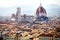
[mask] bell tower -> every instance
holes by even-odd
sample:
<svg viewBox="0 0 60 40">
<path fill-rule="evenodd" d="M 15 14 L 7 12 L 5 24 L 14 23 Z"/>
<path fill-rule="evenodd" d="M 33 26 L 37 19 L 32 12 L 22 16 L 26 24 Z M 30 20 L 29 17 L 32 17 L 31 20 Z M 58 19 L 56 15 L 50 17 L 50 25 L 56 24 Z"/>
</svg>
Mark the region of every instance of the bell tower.
<svg viewBox="0 0 60 40">
<path fill-rule="evenodd" d="M 21 15 L 21 8 L 19 7 L 17 7 L 16 17 L 16 21 L 19 22 L 19 19 Z"/>
</svg>

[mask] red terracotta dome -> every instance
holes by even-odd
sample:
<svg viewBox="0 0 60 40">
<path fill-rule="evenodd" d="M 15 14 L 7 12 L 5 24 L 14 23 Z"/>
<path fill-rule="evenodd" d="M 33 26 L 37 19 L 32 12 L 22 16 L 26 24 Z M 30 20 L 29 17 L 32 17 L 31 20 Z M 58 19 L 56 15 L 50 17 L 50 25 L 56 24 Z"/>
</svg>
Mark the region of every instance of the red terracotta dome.
<svg viewBox="0 0 60 40">
<path fill-rule="evenodd" d="M 46 10 L 41 6 L 37 8 L 36 13 L 37 14 L 42 13 L 46 13 Z"/>
</svg>

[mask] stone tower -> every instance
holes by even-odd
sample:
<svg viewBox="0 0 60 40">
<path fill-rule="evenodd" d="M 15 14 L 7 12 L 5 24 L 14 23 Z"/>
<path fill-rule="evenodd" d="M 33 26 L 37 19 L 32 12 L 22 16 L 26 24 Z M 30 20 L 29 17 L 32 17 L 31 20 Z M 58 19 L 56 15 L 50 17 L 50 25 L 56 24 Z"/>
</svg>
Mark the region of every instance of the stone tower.
<svg viewBox="0 0 60 40">
<path fill-rule="evenodd" d="M 19 19 L 21 15 L 21 8 L 19 7 L 17 7 L 16 17 L 16 21 L 19 22 Z"/>
</svg>

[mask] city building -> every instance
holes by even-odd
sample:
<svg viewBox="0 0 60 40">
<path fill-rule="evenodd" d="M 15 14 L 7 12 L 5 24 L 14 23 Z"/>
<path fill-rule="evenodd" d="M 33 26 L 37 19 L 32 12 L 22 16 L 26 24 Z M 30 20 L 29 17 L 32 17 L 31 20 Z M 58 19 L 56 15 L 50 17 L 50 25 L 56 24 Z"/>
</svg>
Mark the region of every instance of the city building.
<svg viewBox="0 0 60 40">
<path fill-rule="evenodd" d="M 32 22 L 34 17 L 34 16 L 23 14 L 25 15 L 21 15 L 19 21 L 20 22 Z"/>
<path fill-rule="evenodd" d="M 36 19 L 35 16 L 25 14 L 21 15 L 21 8 L 19 7 L 17 7 L 16 13 L 14 13 L 12 14 L 10 19 L 8 20 L 10 21 L 14 21 L 18 23 L 27 22 L 37 22 L 41 23 L 39 22 L 44 21 L 46 22 L 50 19 L 47 17 L 47 13 L 44 7 L 43 8 L 40 2 L 40 6 L 37 8 L 36 13 Z M 35 20 L 34 21 L 34 19 L 35 19 Z"/>
<path fill-rule="evenodd" d="M 38 22 L 40 23 L 42 21 L 48 21 L 47 13 L 45 9 L 45 8 L 42 7 L 41 2 L 40 5 L 37 9 L 36 12 L 36 16 L 35 23 L 39 23 Z"/>
<path fill-rule="evenodd" d="M 17 7 L 16 16 L 16 21 L 19 22 L 19 19 L 21 15 L 21 8 L 19 7 Z"/>
<path fill-rule="evenodd" d="M 18 23 L 27 22 L 32 22 L 34 17 L 35 16 L 27 15 L 25 14 L 21 15 L 21 8 L 19 7 L 18 6 L 16 14 L 12 14 L 11 19 L 11 21 L 14 21 Z"/>
<path fill-rule="evenodd" d="M 16 21 L 14 12 L 11 16 L 11 21 Z"/>
<path fill-rule="evenodd" d="M 12 18 L 14 18 L 16 22 L 20 23 L 23 22 L 33 22 L 33 21 L 41 23 L 39 22 L 44 21 L 48 22 L 46 21 L 48 21 L 47 13 L 45 9 L 45 8 L 42 7 L 41 2 L 40 5 L 37 9 L 36 12 L 36 19 L 35 16 L 27 15 L 25 14 L 21 15 L 21 8 L 19 7 L 17 7 L 17 11 L 15 15 L 15 17 L 13 13 Z M 34 19 L 35 19 L 35 20 L 34 21 Z"/>
</svg>

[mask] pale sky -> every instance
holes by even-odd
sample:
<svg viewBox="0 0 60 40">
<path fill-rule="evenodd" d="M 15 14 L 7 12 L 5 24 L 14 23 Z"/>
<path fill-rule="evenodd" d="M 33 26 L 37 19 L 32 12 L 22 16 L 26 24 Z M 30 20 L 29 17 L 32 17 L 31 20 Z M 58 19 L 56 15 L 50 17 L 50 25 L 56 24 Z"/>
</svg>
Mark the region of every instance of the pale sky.
<svg viewBox="0 0 60 40">
<path fill-rule="evenodd" d="M 60 0 L 0 0 L 0 7 L 9 7 L 17 5 L 39 5 L 40 1 L 43 5 L 52 4 L 56 4 L 60 5 Z"/>
<path fill-rule="evenodd" d="M 18 6 L 25 5 L 25 6 L 32 5 L 35 7 L 33 8 L 34 10 L 31 10 L 31 11 L 34 11 L 32 13 L 34 13 L 36 9 L 40 5 L 40 1 L 41 2 L 43 7 L 45 7 L 46 5 L 49 5 L 49 4 L 55 4 L 60 6 L 60 0 L 0 0 L 0 8 L 8 8 L 8 7 L 12 7 L 18 5 Z M 4 12 L 2 12 L 0 11 L 0 14 L 3 15 L 4 14 Z M 6 15 L 10 15 L 9 13 L 7 14 L 7 12 L 5 13 Z M 13 13 L 14 12 L 15 13 L 15 11 L 11 12 L 10 13 Z M 29 10 L 28 8 L 31 8 L 29 7 L 27 8 Z M 26 9 L 25 9 L 26 12 Z M 35 8 L 35 9 L 34 8 Z M 22 9 L 23 10 L 23 9 Z M 3 10 L 2 10 L 3 11 Z M 23 13 L 23 12 L 22 13 Z"/>
</svg>

